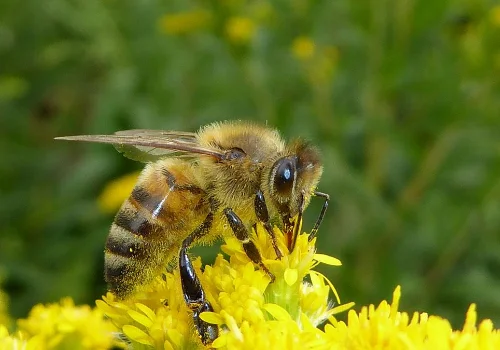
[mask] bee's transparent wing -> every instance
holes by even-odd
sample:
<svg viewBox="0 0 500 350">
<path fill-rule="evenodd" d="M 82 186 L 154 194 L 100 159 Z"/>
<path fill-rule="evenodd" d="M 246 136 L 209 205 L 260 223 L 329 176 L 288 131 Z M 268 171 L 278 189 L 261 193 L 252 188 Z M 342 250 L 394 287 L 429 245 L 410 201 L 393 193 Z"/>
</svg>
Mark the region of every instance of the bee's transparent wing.
<svg viewBox="0 0 500 350">
<path fill-rule="evenodd" d="M 114 135 L 123 136 L 131 136 L 147 138 L 174 138 L 179 140 L 183 139 L 187 141 L 191 141 L 196 140 L 196 133 L 192 132 L 174 131 L 167 130 L 145 129 L 131 129 L 125 130 L 115 132 Z"/>
<path fill-rule="evenodd" d="M 169 156 L 188 156 L 194 153 L 200 153 L 201 148 L 197 142 L 196 133 L 190 132 L 143 129 L 132 129 L 130 130 L 118 131 L 114 135 L 130 138 L 139 138 L 143 141 L 148 140 L 165 142 L 165 145 L 157 146 L 144 146 L 136 144 L 124 143 L 118 144 L 114 144 L 115 148 L 126 157 L 133 160 L 144 162 L 148 162 L 155 161 L 161 158 Z M 174 148 L 177 143 L 181 148 L 190 147 L 190 150 L 183 150 Z M 214 150 L 205 150 L 209 152 Z"/>
<path fill-rule="evenodd" d="M 195 133 L 185 132 L 137 129 L 131 130 L 120 131 L 112 135 L 87 135 L 58 137 L 55 139 L 62 140 L 78 141 L 113 144 L 116 149 L 127 157 L 134 160 L 145 162 L 154 161 L 164 157 L 181 156 L 188 156 L 196 154 L 204 154 L 218 158 L 222 158 L 223 154 L 220 150 L 200 146 Z"/>
</svg>

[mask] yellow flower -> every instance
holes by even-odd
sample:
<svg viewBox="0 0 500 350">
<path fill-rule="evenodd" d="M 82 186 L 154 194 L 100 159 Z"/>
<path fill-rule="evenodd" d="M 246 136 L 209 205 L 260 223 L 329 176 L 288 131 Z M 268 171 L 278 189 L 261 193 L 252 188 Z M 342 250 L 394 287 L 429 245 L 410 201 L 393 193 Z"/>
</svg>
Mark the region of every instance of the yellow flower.
<svg viewBox="0 0 500 350">
<path fill-rule="evenodd" d="M 258 226 L 254 241 L 262 255 L 263 261 L 276 278 L 272 284 L 268 275 L 250 261 L 236 238 L 228 237 L 222 249 L 228 256 L 227 260 L 220 254 L 214 263 L 201 271 L 201 261 L 198 257 L 193 264 L 214 311 L 200 314 L 204 321 L 219 326 L 219 336 L 211 346 L 218 349 L 298 349 L 351 349 L 355 350 L 382 349 L 408 350 L 433 349 L 487 350 L 500 349 L 500 333 L 489 319 L 477 324 L 476 306 L 472 304 L 467 313 L 462 331 L 455 331 L 446 319 L 424 313 L 409 314 L 398 310 L 401 291 L 399 286 L 395 289 L 392 302 L 382 301 L 378 307 L 371 305 L 361 308 L 361 312 L 349 311 L 346 322 L 336 320 L 334 315 L 352 307 L 353 303 L 341 304 L 335 289 L 327 279 L 313 269 L 320 263 L 335 266 L 340 266 L 340 260 L 315 252 L 315 238 L 310 243 L 306 234 L 299 235 L 294 252 L 287 251 L 284 234 L 275 228 L 278 246 L 285 256 L 277 261 L 269 236 L 263 227 Z M 193 325 L 192 313 L 184 303 L 178 269 L 170 273 L 166 273 L 140 289 L 129 299 L 118 301 L 111 292 L 96 302 L 98 308 L 92 310 L 89 306 L 76 307 L 69 298 L 58 304 L 34 306 L 27 319 L 18 321 L 18 330 L 11 335 L 5 326 L 0 325 L 0 350 L 15 349 L 37 350 L 52 349 L 108 349 L 112 346 L 131 349 L 205 349 Z M 333 307 L 331 295 L 339 306 Z M 327 319 L 324 329 L 317 328 Z M 103 320 L 104 313 L 111 321 Z"/>
<path fill-rule="evenodd" d="M 277 279 L 272 284 L 268 275 L 249 260 L 242 248 L 241 242 L 232 237 L 227 238 L 222 250 L 228 255 L 228 260 L 220 253 L 212 266 L 207 265 L 202 273 L 200 259 L 195 259 L 194 264 L 208 300 L 212 305 L 215 312 L 203 312 L 200 317 L 206 322 L 219 325 L 219 336 L 212 345 L 217 348 L 230 349 L 253 349 L 313 348 L 324 343 L 327 335 L 316 327 L 333 315 L 350 307 L 352 303 L 335 307 L 330 299 L 334 294 L 336 302 L 340 303 L 337 293 L 329 281 L 313 269 L 320 263 L 339 266 L 340 260 L 315 252 L 315 240 L 309 243 L 307 235 L 299 235 L 295 249 L 291 253 L 287 250 L 283 233 L 278 229 L 274 228 L 280 249 L 284 254 L 283 259 L 277 260 L 269 235 L 262 226 L 258 226 L 254 241 L 262 255 L 263 261 Z M 192 316 L 184 302 L 178 270 L 174 271 L 156 279 L 131 298 L 124 301 L 117 301 L 111 292 L 96 304 L 131 341 L 134 347 L 147 345 L 159 349 L 173 349 L 204 348 L 194 330 Z"/>
<path fill-rule="evenodd" d="M 407 313 L 398 311 L 399 302 L 401 295 L 401 290 L 399 286 L 394 291 L 392 304 L 382 301 L 376 309 L 374 305 L 362 307 L 361 312 L 357 313 L 353 310 L 349 311 L 347 323 L 339 322 L 332 317 L 330 319 L 331 323 L 325 326 L 325 332 L 332 349 L 438 349 L 442 350 L 453 349 L 500 349 L 500 332 L 494 329 L 491 320 L 484 320 L 476 327 L 477 316 L 474 303 L 467 312 L 465 324 L 462 331 L 454 331 L 448 321 L 436 316 L 430 316 L 426 313 L 415 313 L 411 316 Z"/>
<path fill-rule="evenodd" d="M 169 273 L 157 278 L 148 286 L 128 300 L 118 301 L 112 293 L 108 293 L 103 299 L 96 301 L 97 307 L 105 313 L 112 321 L 127 337 L 136 348 L 147 346 L 157 349 L 182 349 L 203 347 L 193 327 L 192 318 L 183 298 L 180 282 L 179 272 L 176 268 L 173 273 Z M 199 259 L 194 263 L 198 270 L 201 265 Z"/>
<path fill-rule="evenodd" d="M 27 350 L 43 350 L 48 348 L 43 342 L 42 338 L 37 336 L 29 338 L 27 335 L 20 332 L 15 333 L 17 334 L 9 334 L 8 330 L 4 325 L 0 325 L 0 350 L 16 350 L 20 349 Z"/>
<path fill-rule="evenodd" d="M 231 257 L 228 263 L 220 254 L 213 267 L 206 266 L 202 282 L 208 285 L 207 292 L 217 300 L 213 305 L 215 312 L 205 312 L 201 317 L 210 323 L 220 324 L 223 330 L 213 345 L 218 348 L 239 349 L 251 349 L 262 348 L 277 349 L 310 348 L 322 343 L 324 333 L 315 328 L 330 316 L 350 307 L 352 303 L 335 309 L 329 299 L 330 290 L 335 295 L 336 301 L 340 303 L 337 293 L 329 281 L 313 269 L 321 262 L 336 266 L 340 266 L 340 261 L 331 257 L 315 253 L 315 240 L 308 242 L 308 235 L 299 235 L 295 248 L 291 253 L 286 249 L 284 233 L 274 228 L 280 250 L 285 253 L 283 259 L 277 260 L 268 233 L 258 225 L 255 239 L 255 243 L 262 255 L 265 264 L 277 279 L 271 284 L 269 278 L 262 270 L 254 268 L 252 263 L 241 248 L 241 243 L 234 238 L 226 238 L 226 244 L 221 248 Z M 307 276 L 311 282 L 306 281 Z"/>
<path fill-rule="evenodd" d="M 231 17 L 226 24 L 226 34 L 231 42 L 238 44 L 246 44 L 252 40 L 255 35 L 257 27 L 253 20 L 249 18 L 245 17 Z"/>
<path fill-rule="evenodd" d="M 138 177 L 140 173 L 135 171 L 134 173 L 128 174 L 114 180 L 107 185 L 99 196 L 98 201 L 99 208 L 105 213 L 115 213 L 119 209 L 122 204 L 132 191 L 137 181 Z"/>
<path fill-rule="evenodd" d="M 210 12 L 203 10 L 196 10 L 194 11 L 181 13 L 167 14 L 161 17 L 159 21 L 159 26 L 161 31 L 166 34 L 173 35 L 178 35 L 185 34 L 197 31 L 206 28 L 210 23 L 212 17 Z"/>
<path fill-rule="evenodd" d="M 494 26 L 500 27 L 500 5 L 496 5 L 498 6 L 494 6 L 490 11 L 490 19 Z"/>
<path fill-rule="evenodd" d="M 291 49 L 293 54 L 301 63 L 308 80 L 313 86 L 328 84 L 330 83 L 335 71 L 339 57 L 339 50 L 334 46 L 329 46 L 317 47 L 315 43 L 311 38 L 304 36 L 300 36 L 295 39 Z"/>
<path fill-rule="evenodd" d="M 303 36 L 299 36 L 293 41 L 292 46 L 292 52 L 296 58 L 302 61 L 307 61 L 313 58 L 316 50 L 316 46 L 313 40 L 309 37 Z"/>
<path fill-rule="evenodd" d="M 88 306 L 75 306 L 71 299 L 67 298 L 57 304 L 43 305 L 39 304 L 33 307 L 27 319 L 18 320 L 18 331 L 10 336 L 6 327 L 0 325 L 0 349 L 34 349 L 38 350 L 49 349 L 108 349 L 115 345 L 119 345 L 114 336 L 116 329 L 109 321 L 104 320 L 102 312 L 96 309 L 92 309 Z"/>
</svg>

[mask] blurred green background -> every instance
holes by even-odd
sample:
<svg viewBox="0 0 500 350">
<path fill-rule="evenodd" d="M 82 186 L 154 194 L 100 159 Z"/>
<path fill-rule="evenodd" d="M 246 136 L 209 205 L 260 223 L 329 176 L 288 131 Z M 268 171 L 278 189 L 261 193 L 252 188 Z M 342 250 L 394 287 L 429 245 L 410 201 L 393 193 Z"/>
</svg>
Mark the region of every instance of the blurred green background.
<svg viewBox="0 0 500 350">
<path fill-rule="evenodd" d="M 331 205 L 319 234 L 319 251 L 342 259 L 343 268 L 323 269 L 335 285 L 344 301 L 355 301 L 358 307 L 390 298 L 396 284 L 403 285 L 402 310 L 418 310 L 449 317 L 455 327 L 460 327 L 469 303 L 477 303 L 480 318 L 491 318 L 500 327 L 500 6 L 492 0 L 423 1 L 239 0 L 187 1 L 39 0 L 0 1 L 0 272 L 3 288 L 10 296 L 10 313 L 15 317 L 25 316 L 32 305 L 70 295 L 79 303 L 91 303 L 106 290 L 102 276 L 104 243 L 113 215 L 101 212 L 96 202 L 108 182 L 143 166 L 121 157 L 111 146 L 55 142 L 54 136 L 111 132 L 135 127 L 194 131 L 201 125 L 219 120 L 247 119 L 265 122 L 280 129 L 286 138 L 304 136 L 321 148 L 326 168 L 319 189 L 332 195 Z M 321 204 L 318 200 L 307 211 L 306 228 L 311 226 Z M 205 248 L 199 250 L 209 262 L 217 249 Z"/>
</svg>

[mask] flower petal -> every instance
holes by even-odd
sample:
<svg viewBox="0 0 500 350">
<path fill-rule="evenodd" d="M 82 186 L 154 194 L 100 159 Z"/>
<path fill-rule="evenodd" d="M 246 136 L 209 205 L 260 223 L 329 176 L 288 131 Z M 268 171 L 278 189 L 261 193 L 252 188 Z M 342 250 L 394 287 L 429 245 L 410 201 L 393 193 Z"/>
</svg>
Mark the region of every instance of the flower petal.
<svg viewBox="0 0 500 350">
<path fill-rule="evenodd" d="M 321 254 L 315 253 L 313 259 L 317 261 L 328 265 L 335 266 L 341 266 L 342 264 L 340 260 L 331 256 L 325 254 Z"/>
<path fill-rule="evenodd" d="M 130 325 L 124 325 L 122 329 L 124 334 L 130 339 L 139 343 L 147 345 L 153 346 L 153 344 L 149 335 L 140 329 L 134 326 Z"/>
<path fill-rule="evenodd" d="M 224 319 L 217 313 L 213 312 L 205 311 L 207 312 L 203 312 L 200 314 L 200 318 L 204 321 L 211 324 L 221 325 L 225 323 Z"/>
<path fill-rule="evenodd" d="M 135 303 L 135 306 L 141 311 L 149 318 L 152 320 L 156 319 L 155 318 L 155 314 L 153 310 L 152 310 L 147 306 L 141 303 Z"/>
<path fill-rule="evenodd" d="M 290 315 L 285 309 L 280 306 L 276 304 L 268 303 L 263 306 L 263 308 L 277 320 L 280 321 L 287 321 L 292 320 L 291 316 Z"/>
<path fill-rule="evenodd" d="M 284 273 L 284 278 L 286 283 L 290 286 L 291 286 L 296 283 L 296 282 L 298 278 L 298 273 L 297 269 L 295 269 L 287 268 Z"/>
<path fill-rule="evenodd" d="M 132 319 L 147 328 L 151 327 L 152 323 L 153 324 L 152 320 L 145 315 L 134 310 L 128 310 L 128 312 L 127 312 Z"/>
</svg>

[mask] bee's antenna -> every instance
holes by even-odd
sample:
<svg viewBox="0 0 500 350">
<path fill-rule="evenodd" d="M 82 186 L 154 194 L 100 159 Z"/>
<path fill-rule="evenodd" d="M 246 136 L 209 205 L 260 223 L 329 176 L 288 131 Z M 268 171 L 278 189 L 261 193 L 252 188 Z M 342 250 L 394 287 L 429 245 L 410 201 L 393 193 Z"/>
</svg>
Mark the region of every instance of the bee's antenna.
<svg viewBox="0 0 500 350">
<path fill-rule="evenodd" d="M 315 237 L 320 226 L 322 222 L 326 212 L 330 198 L 328 194 L 321 192 L 317 192 L 316 190 L 313 195 L 315 196 L 324 198 L 325 202 L 324 203 L 321 211 L 312 230 L 311 231 L 308 240 L 310 241 Z"/>
</svg>

